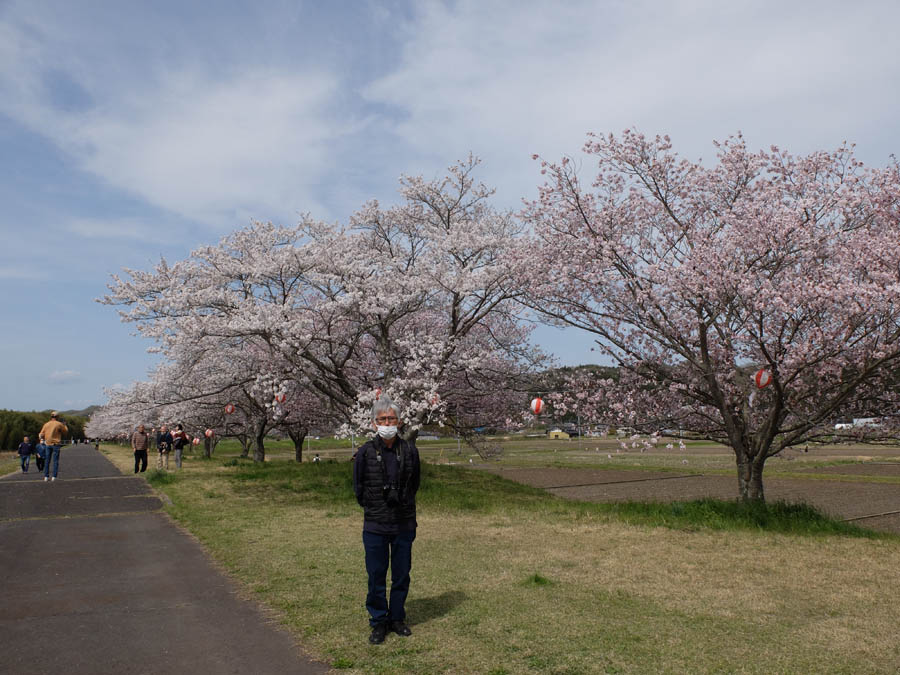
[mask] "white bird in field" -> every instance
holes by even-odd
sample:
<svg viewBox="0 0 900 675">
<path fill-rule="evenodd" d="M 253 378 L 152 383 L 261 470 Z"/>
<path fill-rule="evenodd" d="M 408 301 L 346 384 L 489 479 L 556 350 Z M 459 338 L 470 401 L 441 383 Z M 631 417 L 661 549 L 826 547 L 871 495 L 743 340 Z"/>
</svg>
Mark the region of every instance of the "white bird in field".
<svg viewBox="0 0 900 675">
<path fill-rule="evenodd" d="M 610 459 L 612 458 L 611 454 L 609 454 L 606 456 Z"/>
<path fill-rule="evenodd" d="M 684 459 L 682 461 L 683 464 L 687 464 L 688 462 L 688 460 Z"/>
</svg>

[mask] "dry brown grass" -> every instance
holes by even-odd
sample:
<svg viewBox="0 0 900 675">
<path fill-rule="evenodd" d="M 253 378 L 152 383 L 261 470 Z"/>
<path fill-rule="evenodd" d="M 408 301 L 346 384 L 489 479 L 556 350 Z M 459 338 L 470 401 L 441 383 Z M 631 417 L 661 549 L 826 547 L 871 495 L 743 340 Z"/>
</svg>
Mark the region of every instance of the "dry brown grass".
<svg viewBox="0 0 900 675">
<path fill-rule="evenodd" d="M 0 452 L 0 477 L 12 473 L 20 469 L 20 462 L 17 452 Z"/>
</svg>

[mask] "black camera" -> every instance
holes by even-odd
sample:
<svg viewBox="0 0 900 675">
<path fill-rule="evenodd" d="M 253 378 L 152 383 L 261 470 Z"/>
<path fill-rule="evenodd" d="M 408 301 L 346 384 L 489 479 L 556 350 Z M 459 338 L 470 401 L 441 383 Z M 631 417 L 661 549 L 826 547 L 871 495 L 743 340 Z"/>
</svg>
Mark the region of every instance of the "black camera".
<svg viewBox="0 0 900 675">
<path fill-rule="evenodd" d="M 388 506 L 393 508 L 399 506 L 401 502 L 399 489 L 397 485 L 385 485 L 383 488 L 383 496 Z"/>
</svg>

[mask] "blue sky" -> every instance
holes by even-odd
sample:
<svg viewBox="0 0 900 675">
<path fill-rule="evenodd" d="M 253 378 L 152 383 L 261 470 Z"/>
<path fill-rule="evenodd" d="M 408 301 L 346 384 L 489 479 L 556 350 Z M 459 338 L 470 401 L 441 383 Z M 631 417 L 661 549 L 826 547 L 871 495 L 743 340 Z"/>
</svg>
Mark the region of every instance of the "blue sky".
<svg viewBox="0 0 900 675">
<path fill-rule="evenodd" d="M 303 212 L 324 220 L 343 220 L 369 198 L 393 203 L 400 173 L 435 176 L 471 151 L 483 159 L 482 181 L 497 187 L 496 206 L 516 208 L 535 193 L 541 178 L 532 153 L 552 158 L 578 154 L 587 132 L 618 132 L 633 125 L 648 134 L 669 133 L 680 153 L 692 159 L 714 157 L 711 141 L 742 130 L 751 147 L 781 146 L 797 153 L 855 142 L 860 160 L 882 166 L 900 149 L 900 52 L 895 33 L 900 21 L 900 2 L 887 1 L 594 1 L 324 2 L 186 2 L 0 0 L 0 287 L 0 409 L 77 408 L 106 401 L 102 390 L 144 378 L 153 358 L 112 309 L 96 303 L 111 275 L 124 267 L 147 269 L 162 256 L 175 261 L 255 219 L 293 224 Z M 592 361 L 589 337 L 568 331 L 540 329 L 535 339 L 569 365 Z"/>
</svg>

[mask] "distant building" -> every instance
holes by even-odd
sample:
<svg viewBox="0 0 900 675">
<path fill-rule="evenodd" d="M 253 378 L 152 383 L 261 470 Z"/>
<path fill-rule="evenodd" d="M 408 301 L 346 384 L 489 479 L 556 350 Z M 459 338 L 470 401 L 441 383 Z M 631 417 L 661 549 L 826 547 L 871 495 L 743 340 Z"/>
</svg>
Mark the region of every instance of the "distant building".
<svg viewBox="0 0 900 675">
<path fill-rule="evenodd" d="M 850 422 L 839 422 L 834 425 L 835 430 L 849 429 L 861 427 L 880 427 L 881 425 L 876 422 L 876 418 L 869 417 L 867 418 L 855 418 Z"/>
<path fill-rule="evenodd" d="M 550 439 L 569 439 L 570 435 L 564 431 L 558 429 L 554 429 L 550 431 L 549 430 L 548 435 Z"/>
</svg>

